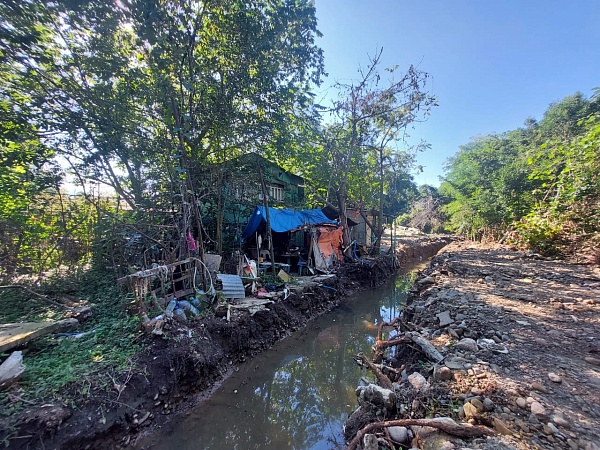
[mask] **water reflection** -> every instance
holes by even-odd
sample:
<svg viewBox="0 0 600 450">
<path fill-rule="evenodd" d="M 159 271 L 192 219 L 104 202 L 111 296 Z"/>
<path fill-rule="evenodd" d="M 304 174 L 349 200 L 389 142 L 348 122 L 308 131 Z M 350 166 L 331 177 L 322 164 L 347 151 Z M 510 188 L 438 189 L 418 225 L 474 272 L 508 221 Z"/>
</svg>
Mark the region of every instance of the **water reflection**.
<svg viewBox="0 0 600 450">
<path fill-rule="evenodd" d="M 367 293 L 362 293 L 349 301 L 343 307 L 316 320 L 305 330 L 277 344 L 274 348 L 241 366 L 239 371 L 222 385 L 213 396 L 188 415 L 175 420 L 169 426 L 138 444 L 137 448 L 168 449 L 295 449 L 328 449 L 343 448 L 342 424 L 355 405 L 356 399 L 354 392 L 360 378 L 371 376 L 358 367 L 352 357 L 360 352 L 369 352 L 374 343 L 378 324 L 396 317 L 405 299 L 405 283 L 396 281 Z"/>
</svg>

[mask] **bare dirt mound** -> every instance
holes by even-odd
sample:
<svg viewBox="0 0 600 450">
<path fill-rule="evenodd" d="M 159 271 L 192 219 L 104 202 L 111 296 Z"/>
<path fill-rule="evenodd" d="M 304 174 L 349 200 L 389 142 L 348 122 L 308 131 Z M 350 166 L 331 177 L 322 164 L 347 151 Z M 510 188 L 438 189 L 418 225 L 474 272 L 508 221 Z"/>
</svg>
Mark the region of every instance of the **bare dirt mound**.
<svg viewBox="0 0 600 450">
<path fill-rule="evenodd" d="M 387 420 L 444 417 L 457 424 L 483 426 L 495 435 L 473 438 L 460 437 L 460 433 L 444 433 L 434 428 L 404 425 L 405 435 L 394 428 L 395 435 L 405 441 L 394 440 L 389 427 L 372 428 L 369 433 L 393 446 L 400 442 L 420 448 L 447 448 L 580 449 L 591 450 L 600 448 L 600 274 L 598 268 L 543 258 L 535 254 L 467 242 L 456 242 L 444 248 L 417 280 L 404 317 L 396 324 L 398 344 L 391 356 L 387 350 L 381 367 L 391 366 L 397 370 L 385 370 L 398 399 L 394 408 L 369 414 L 369 402 L 362 401 L 361 407 L 349 423 L 346 436 L 350 440 L 365 424 Z M 424 338 L 438 350 L 442 359 L 438 361 L 413 342 L 415 333 Z"/>
</svg>

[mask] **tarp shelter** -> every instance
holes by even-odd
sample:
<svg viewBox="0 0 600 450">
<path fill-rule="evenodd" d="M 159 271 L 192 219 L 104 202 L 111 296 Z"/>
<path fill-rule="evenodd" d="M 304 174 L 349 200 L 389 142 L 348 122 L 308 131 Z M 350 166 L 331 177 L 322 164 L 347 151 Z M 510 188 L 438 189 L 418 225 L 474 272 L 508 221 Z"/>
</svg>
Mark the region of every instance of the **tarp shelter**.
<svg viewBox="0 0 600 450">
<path fill-rule="evenodd" d="M 326 217 L 320 209 L 304 210 L 300 210 L 296 211 L 288 209 L 280 209 L 269 207 L 269 215 L 271 230 L 278 233 L 292 231 L 296 230 L 308 225 L 321 225 L 325 224 L 334 225 L 338 225 L 337 222 Z M 263 222 L 266 222 L 266 213 L 265 208 L 257 205 L 244 230 L 242 236 L 244 240 L 253 235 Z"/>
</svg>

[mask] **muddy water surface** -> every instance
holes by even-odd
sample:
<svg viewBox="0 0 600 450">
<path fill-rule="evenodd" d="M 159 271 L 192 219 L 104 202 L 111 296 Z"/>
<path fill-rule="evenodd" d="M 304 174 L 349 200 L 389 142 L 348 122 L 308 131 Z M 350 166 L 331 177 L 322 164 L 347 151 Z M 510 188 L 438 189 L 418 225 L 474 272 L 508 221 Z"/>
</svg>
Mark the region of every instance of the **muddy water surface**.
<svg viewBox="0 0 600 450">
<path fill-rule="evenodd" d="M 370 352 L 375 340 L 378 324 L 382 321 L 389 321 L 398 316 L 406 298 L 407 276 L 402 276 L 378 288 L 363 292 L 349 299 L 339 308 L 311 322 L 307 328 L 280 342 L 272 348 L 244 364 L 207 400 L 186 416 L 176 418 L 161 430 L 139 442 L 137 448 L 190 450 L 203 449 L 277 449 L 318 450 L 344 448 L 342 426 L 347 416 L 356 406 L 355 390 L 361 378 L 368 379 L 371 375 L 359 368 L 352 356 L 360 352 Z"/>
</svg>

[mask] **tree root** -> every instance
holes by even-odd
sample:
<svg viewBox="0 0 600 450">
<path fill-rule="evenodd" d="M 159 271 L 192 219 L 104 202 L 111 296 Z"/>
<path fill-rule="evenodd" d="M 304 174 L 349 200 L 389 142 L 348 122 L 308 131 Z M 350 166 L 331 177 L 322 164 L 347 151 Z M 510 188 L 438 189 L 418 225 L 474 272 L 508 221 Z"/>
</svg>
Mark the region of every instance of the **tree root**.
<svg viewBox="0 0 600 450">
<path fill-rule="evenodd" d="M 373 372 L 377 379 L 379 385 L 384 388 L 392 390 L 393 386 L 391 380 L 372 362 L 362 353 L 357 356 L 361 362 L 367 366 Z"/>
<path fill-rule="evenodd" d="M 490 436 L 495 434 L 494 430 L 481 426 L 474 426 L 463 424 L 453 423 L 432 419 L 400 419 L 381 422 L 377 422 L 369 424 L 360 430 L 348 445 L 347 450 L 352 450 L 356 449 L 358 445 L 365 435 L 371 431 L 380 428 L 384 428 L 396 426 L 426 426 L 435 428 L 443 431 L 449 434 L 460 437 L 471 437 Z"/>
</svg>

